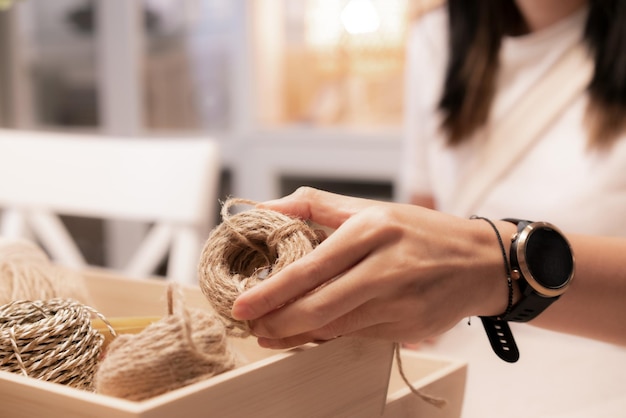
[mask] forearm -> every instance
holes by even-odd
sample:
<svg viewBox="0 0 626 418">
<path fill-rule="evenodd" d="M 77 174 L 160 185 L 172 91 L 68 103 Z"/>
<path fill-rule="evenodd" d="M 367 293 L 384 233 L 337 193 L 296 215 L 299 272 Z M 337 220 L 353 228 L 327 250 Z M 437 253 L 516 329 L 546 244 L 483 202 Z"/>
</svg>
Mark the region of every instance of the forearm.
<svg viewBox="0 0 626 418">
<path fill-rule="evenodd" d="M 428 195 L 415 194 L 411 196 L 410 201 L 409 203 L 431 209 L 435 209 L 436 206 L 435 201 L 433 196 L 429 195 Z"/>
<path fill-rule="evenodd" d="M 534 325 L 619 344 L 626 345 L 626 273 L 624 262 L 626 254 L 626 241 L 619 238 L 607 238 L 573 235 L 568 237 L 573 249 L 575 260 L 575 274 L 570 287 L 562 297 L 531 322 Z"/>
</svg>

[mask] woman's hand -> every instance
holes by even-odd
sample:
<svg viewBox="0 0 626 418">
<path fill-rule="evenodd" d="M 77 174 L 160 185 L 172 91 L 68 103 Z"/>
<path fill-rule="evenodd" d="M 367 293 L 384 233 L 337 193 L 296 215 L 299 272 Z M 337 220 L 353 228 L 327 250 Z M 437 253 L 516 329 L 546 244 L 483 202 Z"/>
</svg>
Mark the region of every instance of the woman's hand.
<svg viewBox="0 0 626 418">
<path fill-rule="evenodd" d="M 403 342 L 414 342 L 445 332 L 465 316 L 499 314 L 506 305 L 507 291 L 501 255 L 493 231 L 486 223 L 457 218 L 419 207 L 347 197 L 308 188 L 301 188 L 289 197 L 259 205 L 335 229 L 332 234 L 314 250 L 240 296 L 233 306 L 232 315 L 239 320 L 251 320 L 252 330 L 263 347 L 284 348 L 346 335 L 380 338 Z"/>
</svg>

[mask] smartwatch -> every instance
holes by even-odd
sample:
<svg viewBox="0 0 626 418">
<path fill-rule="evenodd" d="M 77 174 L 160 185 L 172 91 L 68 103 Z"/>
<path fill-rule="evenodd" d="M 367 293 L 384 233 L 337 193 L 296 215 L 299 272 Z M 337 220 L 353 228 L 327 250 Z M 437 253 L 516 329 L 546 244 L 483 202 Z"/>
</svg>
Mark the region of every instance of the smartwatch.
<svg viewBox="0 0 626 418">
<path fill-rule="evenodd" d="M 507 218 L 502 220 L 517 224 L 517 231 L 511 238 L 510 256 L 511 278 L 517 281 L 521 294 L 519 301 L 503 314 L 496 317 L 481 317 L 484 326 L 493 349 L 499 357 L 508 362 L 516 362 L 519 357 L 519 352 L 507 322 L 528 322 L 537 316 L 564 293 L 570 285 L 574 272 L 574 257 L 569 243 L 560 230 L 550 223 Z"/>
<path fill-rule="evenodd" d="M 507 321 L 526 322 L 534 318 L 542 312 L 565 292 L 570 285 L 574 272 L 574 257 L 569 243 L 558 228 L 548 222 L 534 222 L 509 218 L 503 220 L 511 222 L 517 225 L 517 231 L 511 239 L 510 257 L 511 275 L 513 279 L 517 279 L 521 293 L 521 298 L 502 319 Z"/>
</svg>

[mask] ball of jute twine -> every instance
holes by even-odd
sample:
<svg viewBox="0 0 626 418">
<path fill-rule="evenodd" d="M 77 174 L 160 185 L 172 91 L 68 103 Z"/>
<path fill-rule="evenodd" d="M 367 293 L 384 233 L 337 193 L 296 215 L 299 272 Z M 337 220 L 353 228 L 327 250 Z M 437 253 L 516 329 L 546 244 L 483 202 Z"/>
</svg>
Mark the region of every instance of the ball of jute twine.
<svg viewBox="0 0 626 418">
<path fill-rule="evenodd" d="M 101 353 L 104 336 L 90 326 L 92 317 L 97 316 L 106 323 L 106 319 L 94 309 L 71 299 L 53 299 L 44 301 L 15 301 L 0 307 L 0 369 L 34 378 L 62 384 L 81 389 L 92 390 L 93 379 Z"/>
<path fill-rule="evenodd" d="M 244 199 L 232 198 L 224 203 L 221 212 L 223 222 L 211 232 L 202 252 L 199 265 L 199 284 L 205 296 L 224 321 L 226 327 L 232 336 L 245 337 L 251 333 L 247 322 L 235 320 L 230 314 L 235 300 L 241 293 L 273 275 L 289 264 L 313 250 L 327 236 L 324 231 L 312 228 L 304 221 L 270 210 L 254 208 L 233 215 L 229 212 L 234 205 L 256 206 L 256 202 Z M 427 402 L 438 407 L 444 407 L 447 402 L 443 399 L 424 393 L 416 389 L 408 379 L 402 365 L 400 344 L 394 343 L 394 350 L 400 376 L 412 392 Z"/>
<path fill-rule="evenodd" d="M 174 300 L 172 287 L 168 287 L 168 307 L 169 315 L 150 325 L 138 334 L 120 335 L 110 344 L 96 374 L 95 383 L 96 392 L 135 401 L 144 400 L 216 375 L 232 369 L 236 366 L 236 359 L 228 344 L 223 324 L 214 312 L 200 309 L 185 309 L 181 303 L 177 303 L 178 309 L 174 312 Z"/>
<path fill-rule="evenodd" d="M 18 300 L 46 300 L 56 298 L 64 298 L 73 299 L 89 305 L 89 296 L 82 275 L 75 271 L 52 263 L 45 252 L 32 242 L 21 239 L 14 239 L 0 238 L 0 306 Z"/>
<path fill-rule="evenodd" d="M 248 336 L 250 332 L 247 322 L 233 319 L 230 313 L 234 302 L 240 294 L 262 281 L 266 280 L 289 264 L 313 250 L 326 237 L 323 232 L 313 229 L 303 221 L 272 210 L 254 208 L 235 214 L 230 213 L 231 208 L 236 205 L 254 206 L 256 203 L 250 200 L 231 198 L 224 203 L 221 210 L 222 222 L 210 234 L 201 253 L 198 272 L 200 287 L 205 296 L 223 320 L 229 334 L 238 337 Z"/>
</svg>

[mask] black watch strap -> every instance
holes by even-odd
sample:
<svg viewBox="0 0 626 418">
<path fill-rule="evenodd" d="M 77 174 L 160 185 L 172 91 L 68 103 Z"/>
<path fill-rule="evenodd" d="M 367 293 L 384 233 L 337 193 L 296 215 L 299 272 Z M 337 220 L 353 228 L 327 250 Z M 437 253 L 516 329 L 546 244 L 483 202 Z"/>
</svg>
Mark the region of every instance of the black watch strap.
<svg viewBox="0 0 626 418">
<path fill-rule="evenodd" d="M 571 248 L 567 240 L 555 226 L 546 222 L 533 222 L 526 220 L 507 218 L 502 220 L 517 224 L 517 232 L 511 237 L 511 245 L 508 261 L 503 248 L 503 255 L 510 291 L 511 279 L 516 279 L 521 295 L 519 300 L 513 305 L 510 292 L 509 305 L 503 314 L 493 317 L 480 317 L 492 347 L 496 354 L 505 361 L 514 362 L 518 360 L 519 352 L 507 321 L 526 322 L 536 317 L 563 294 L 573 277 L 574 261 Z M 502 241 L 496 229 L 501 246 Z"/>
<path fill-rule="evenodd" d="M 507 321 L 495 318 L 496 317 L 480 317 L 487 335 L 488 339 L 493 350 L 501 359 L 507 362 L 512 363 L 516 362 L 519 358 L 519 351 L 514 338 Z"/>
<path fill-rule="evenodd" d="M 502 318 L 504 320 L 518 322 L 527 322 L 533 319 L 546 309 L 549 305 L 555 301 L 558 297 L 547 298 L 535 293 L 530 293 L 524 296 L 524 304 L 516 304 L 509 313 Z"/>
<path fill-rule="evenodd" d="M 518 322 L 527 322 L 533 319 L 541 313 L 550 305 L 560 297 L 560 295 L 549 296 L 545 296 L 533 290 L 528 283 L 522 274 L 523 280 L 518 280 L 518 284 L 522 295 L 520 301 L 506 314 L 502 316 L 502 320 Z M 520 261 L 517 254 L 517 243 L 513 239 L 510 256 L 510 267 L 519 277 L 521 274 Z M 533 223 L 532 221 L 512 218 L 505 218 L 503 220 L 517 225 L 517 233 L 514 238 L 524 230 L 525 228 Z M 550 227 L 554 228 L 551 224 Z"/>
</svg>

